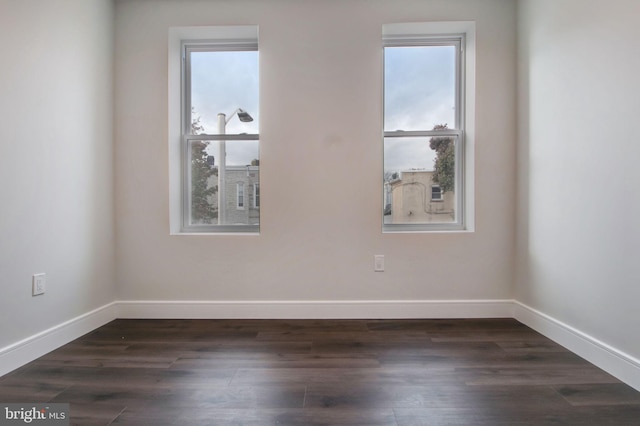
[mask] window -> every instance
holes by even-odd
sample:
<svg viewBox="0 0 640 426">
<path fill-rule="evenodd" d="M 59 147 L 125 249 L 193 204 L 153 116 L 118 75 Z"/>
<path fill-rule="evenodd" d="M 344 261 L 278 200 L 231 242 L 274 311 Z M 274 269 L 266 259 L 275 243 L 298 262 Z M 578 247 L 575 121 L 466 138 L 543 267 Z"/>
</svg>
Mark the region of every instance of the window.
<svg viewBox="0 0 640 426">
<path fill-rule="evenodd" d="M 441 187 L 438 185 L 432 185 L 431 190 L 431 200 L 434 201 L 442 201 L 443 199 Z"/>
<path fill-rule="evenodd" d="M 259 178 L 259 61 L 257 35 L 257 27 L 253 26 L 235 27 L 211 27 L 171 28 L 170 33 L 169 77 L 170 81 L 170 129 L 171 223 L 172 233 L 259 232 L 259 210 L 253 211 L 251 215 L 239 215 L 234 211 L 245 208 L 245 181 L 257 182 Z M 179 136 L 176 130 L 176 114 L 179 118 Z M 180 104 L 178 115 L 175 106 L 176 102 Z M 179 75 L 174 62 L 178 61 Z"/>
<path fill-rule="evenodd" d="M 259 184 L 254 184 L 253 187 L 253 207 L 255 208 L 259 208 L 260 206 L 260 191 Z"/>
<path fill-rule="evenodd" d="M 383 230 L 387 232 L 461 230 L 470 230 L 472 222 L 470 211 L 472 204 L 470 175 L 471 153 L 467 131 L 469 122 L 466 118 L 473 106 L 469 95 L 470 85 L 466 84 L 469 61 L 470 41 L 473 37 L 472 26 L 467 23 L 449 23 L 417 24 L 386 24 L 383 29 L 384 63 L 384 99 Z"/>
<path fill-rule="evenodd" d="M 240 209 L 244 209 L 244 183 L 237 183 L 237 208 Z"/>
</svg>

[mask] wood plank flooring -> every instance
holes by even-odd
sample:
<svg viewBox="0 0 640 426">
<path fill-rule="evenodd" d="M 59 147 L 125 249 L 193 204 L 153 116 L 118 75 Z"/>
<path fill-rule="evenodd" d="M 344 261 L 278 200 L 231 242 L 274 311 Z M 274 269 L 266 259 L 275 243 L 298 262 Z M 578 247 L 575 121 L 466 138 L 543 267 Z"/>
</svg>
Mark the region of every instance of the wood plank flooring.
<svg viewBox="0 0 640 426">
<path fill-rule="evenodd" d="M 480 320 L 116 320 L 1 378 L 0 383 L 0 402 L 62 402 L 71 404 L 71 423 L 78 425 L 398 425 L 589 425 L 640 426 L 640 393 L 517 321 L 508 319 L 484 319 Z"/>
</svg>

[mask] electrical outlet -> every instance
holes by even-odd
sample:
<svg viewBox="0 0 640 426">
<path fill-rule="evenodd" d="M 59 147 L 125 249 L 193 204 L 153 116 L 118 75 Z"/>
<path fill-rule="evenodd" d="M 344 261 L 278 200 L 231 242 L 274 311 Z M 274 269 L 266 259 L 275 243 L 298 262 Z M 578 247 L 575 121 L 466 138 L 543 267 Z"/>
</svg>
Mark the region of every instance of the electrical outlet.
<svg viewBox="0 0 640 426">
<path fill-rule="evenodd" d="M 46 274 L 42 273 L 38 273 L 40 274 L 34 274 L 32 278 L 32 296 L 35 296 L 40 295 L 45 293 L 46 281 Z"/>
<path fill-rule="evenodd" d="M 384 255 L 374 255 L 374 271 L 377 272 L 383 272 L 384 270 Z"/>
</svg>

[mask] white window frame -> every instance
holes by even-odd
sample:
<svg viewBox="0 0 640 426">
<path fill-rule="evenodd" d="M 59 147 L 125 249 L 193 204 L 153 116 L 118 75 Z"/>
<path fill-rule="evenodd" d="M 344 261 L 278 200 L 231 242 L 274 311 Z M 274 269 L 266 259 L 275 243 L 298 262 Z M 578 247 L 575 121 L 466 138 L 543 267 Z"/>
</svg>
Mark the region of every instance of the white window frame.
<svg viewBox="0 0 640 426">
<path fill-rule="evenodd" d="M 458 52 L 456 72 L 456 120 L 454 129 L 407 131 L 383 131 L 383 145 L 386 138 L 450 136 L 456 138 L 456 151 L 455 192 L 456 200 L 455 221 L 450 223 L 392 224 L 383 224 L 383 232 L 467 232 L 474 231 L 474 164 L 475 90 L 475 22 L 440 22 L 387 24 L 383 25 L 383 47 L 422 46 L 455 45 Z"/>
<path fill-rule="evenodd" d="M 243 26 L 173 27 L 169 29 L 168 69 L 169 137 L 169 199 L 170 235 L 198 235 L 223 233 L 259 235 L 259 225 L 189 225 L 190 207 L 188 188 L 190 180 L 189 172 L 190 146 L 192 141 L 208 141 L 259 140 L 259 134 L 225 135 L 191 135 L 189 91 L 185 89 L 185 79 L 187 63 L 185 53 L 187 48 L 195 49 L 199 46 L 204 49 L 221 50 L 258 50 L 258 27 L 254 25 Z"/>
</svg>

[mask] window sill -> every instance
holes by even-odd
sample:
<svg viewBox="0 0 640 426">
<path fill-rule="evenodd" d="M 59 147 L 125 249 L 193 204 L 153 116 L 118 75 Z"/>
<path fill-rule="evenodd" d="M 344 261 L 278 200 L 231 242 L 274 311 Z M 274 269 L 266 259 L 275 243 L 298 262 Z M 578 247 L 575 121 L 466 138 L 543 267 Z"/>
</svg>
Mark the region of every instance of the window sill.
<svg viewBox="0 0 640 426">
<path fill-rule="evenodd" d="M 457 224 L 434 224 L 430 225 L 424 224 L 399 224 L 391 225 L 387 224 L 383 225 L 382 232 L 384 234 L 433 234 L 437 233 L 458 234 L 473 233 L 476 231 Z"/>
<path fill-rule="evenodd" d="M 206 226 L 183 228 L 177 231 L 173 231 L 169 234 L 171 235 L 207 236 L 218 235 L 233 235 L 256 236 L 260 235 L 260 225 L 222 225 L 220 226 Z"/>
</svg>

